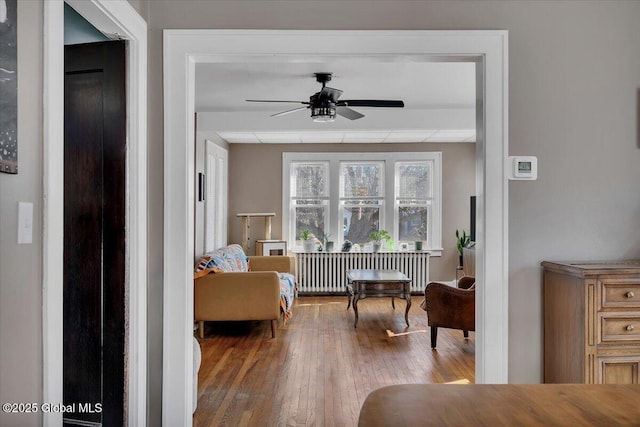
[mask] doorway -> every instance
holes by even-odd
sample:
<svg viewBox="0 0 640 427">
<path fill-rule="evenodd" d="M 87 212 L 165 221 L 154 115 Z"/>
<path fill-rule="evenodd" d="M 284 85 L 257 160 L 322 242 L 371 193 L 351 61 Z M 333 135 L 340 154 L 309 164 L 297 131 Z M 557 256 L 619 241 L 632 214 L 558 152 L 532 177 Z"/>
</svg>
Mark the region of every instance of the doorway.
<svg viewBox="0 0 640 427">
<path fill-rule="evenodd" d="M 193 192 L 184 194 L 193 178 L 193 154 L 194 126 L 188 118 L 194 116 L 194 96 L 195 64 L 199 62 L 264 61 L 276 56 L 284 63 L 322 55 L 373 57 L 385 57 L 391 60 L 398 55 L 411 58 L 442 57 L 477 63 L 476 72 L 478 98 L 477 119 L 476 183 L 477 209 L 476 277 L 479 284 L 477 299 L 476 326 L 476 382 L 506 383 L 508 379 L 508 280 L 507 276 L 508 208 L 508 191 L 505 167 L 508 145 L 508 93 L 507 31 L 309 31 L 213 30 L 207 31 L 165 30 L 164 74 L 165 156 L 173 161 L 165 164 L 165 185 L 165 227 L 163 294 L 165 305 L 163 323 L 164 364 L 163 369 L 163 417 L 166 424 L 191 425 L 192 389 L 192 350 L 189 331 L 193 316 L 193 290 L 189 283 L 193 243 Z M 339 39 L 339 50 L 327 51 L 324 41 L 329 36 Z M 170 369 L 174 366 L 183 366 L 182 370 Z"/>
<path fill-rule="evenodd" d="M 127 339 L 125 343 L 127 424 L 146 425 L 146 283 L 147 279 L 146 242 L 146 90 L 147 84 L 146 58 L 147 32 L 146 23 L 128 2 L 69 0 L 49 0 L 44 3 L 44 94 L 43 195 L 44 199 L 43 258 L 43 402 L 63 403 L 63 358 L 64 174 L 64 5 L 68 4 L 103 34 L 117 34 L 128 41 L 126 79 L 127 138 L 125 174 L 126 178 L 125 219 L 126 246 L 124 257 L 128 293 L 125 297 L 125 315 L 127 319 Z M 43 425 L 62 425 L 63 414 L 58 412 L 43 413 Z"/>
</svg>

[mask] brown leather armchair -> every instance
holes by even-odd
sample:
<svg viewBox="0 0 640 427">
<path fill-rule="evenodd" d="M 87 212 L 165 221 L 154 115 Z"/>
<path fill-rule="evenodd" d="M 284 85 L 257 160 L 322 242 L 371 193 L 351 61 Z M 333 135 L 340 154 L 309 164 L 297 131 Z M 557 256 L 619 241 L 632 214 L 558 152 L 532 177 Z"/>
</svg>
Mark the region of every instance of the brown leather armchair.
<svg viewBox="0 0 640 427">
<path fill-rule="evenodd" d="M 427 312 L 428 318 L 428 324 L 431 330 L 431 347 L 436 349 L 437 333 L 438 326 L 439 327 L 463 330 L 464 337 L 468 339 L 468 330 L 475 331 L 475 277 L 464 276 L 458 281 L 458 288 L 435 282 L 428 283 L 425 290 L 425 298 L 420 307 Z"/>
</svg>

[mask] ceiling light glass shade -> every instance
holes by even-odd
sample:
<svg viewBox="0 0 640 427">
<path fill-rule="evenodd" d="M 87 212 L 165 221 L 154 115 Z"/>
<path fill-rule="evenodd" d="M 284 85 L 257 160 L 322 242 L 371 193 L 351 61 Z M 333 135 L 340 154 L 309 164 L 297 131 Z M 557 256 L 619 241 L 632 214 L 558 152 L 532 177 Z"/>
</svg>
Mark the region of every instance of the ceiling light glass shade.
<svg viewBox="0 0 640 427">
<path fill-rule="evenodd" d="M 336 109 L 334 105 L 329 105 L 327 106 L 316 106 L 311 108 L 311 116 L 314 122 L 334 122 L 336 114 Z"/>
</svg>

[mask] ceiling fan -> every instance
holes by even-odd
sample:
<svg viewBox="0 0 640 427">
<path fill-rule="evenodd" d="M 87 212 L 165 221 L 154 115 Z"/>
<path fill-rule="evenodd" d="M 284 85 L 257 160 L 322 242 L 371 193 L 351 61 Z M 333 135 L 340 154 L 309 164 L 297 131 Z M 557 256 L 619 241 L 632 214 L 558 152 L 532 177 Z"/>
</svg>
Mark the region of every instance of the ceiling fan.
<svg viewBox="0 0 640 427">
<path fill-rule="evenodd" d="M 336 114 L 351 120 L 356 120 L 365 116 L 349 107 L 374 107 L 397 108 L 403 108 L 405 103 L 401 100 L 371 100 L 367 99 L 351 100 L 339 100 L 343 90 L 327 87 L 326 83 L 332 79 L 332 73 L 314 73 L 317 82 L 322 83 L 322 89 L 309 97 L 309 101 L 256 100 L 245 100 L 248 102 L 269 102 L 292 103 L 304 104 L 304 106 L 288 110 L 271 115 L 271 117 L 281 116 L 298 111 L 309 109 L 311 110 L 311 118 L 317 122 L 331 122 L 335 120 Z"/>
</svg>

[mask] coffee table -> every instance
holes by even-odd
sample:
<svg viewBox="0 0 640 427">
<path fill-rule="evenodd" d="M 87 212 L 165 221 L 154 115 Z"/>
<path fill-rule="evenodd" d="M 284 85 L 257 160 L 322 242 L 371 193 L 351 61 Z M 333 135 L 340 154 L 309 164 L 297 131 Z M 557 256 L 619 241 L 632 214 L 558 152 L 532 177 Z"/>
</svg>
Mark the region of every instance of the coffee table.
<svg viewBox="0 0 640 427">
<path fill-rule="evenodd" d="M 405 321 L 409 327 L 408 314 L 411 304 L 411 295 L 410 291 L 411 279 L 401 272 L 397 270 L 367 269 L 353 269 L 347 271 L 347 290 L 349 299 L 347 309 L 347 311 L 353 302 L 353 306 L 355 317 L 354 328 L 357 327 L 358 317 L 357 302 L 362 299 L 369 297 L 392 297 L 392 307 L 395 308 L 394 298 L 397 297 L 406 300 Z"/>
</svg>

